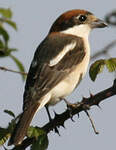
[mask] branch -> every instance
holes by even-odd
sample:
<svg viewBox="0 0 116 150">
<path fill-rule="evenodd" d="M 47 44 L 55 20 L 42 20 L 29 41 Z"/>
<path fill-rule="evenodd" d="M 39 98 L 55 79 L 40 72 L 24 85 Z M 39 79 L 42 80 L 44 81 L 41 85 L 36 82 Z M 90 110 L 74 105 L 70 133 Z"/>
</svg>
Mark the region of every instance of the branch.
<svg viewBox="0 0 116 150">
<path fill-rule="evenodd" d="M 109 25 L 116 26 L 116 10 L 113 10 L 113 11 L 109 13 L 105 16 L 105 20 Z"/>
<path fill-rule="evenodd" d="M 113 41 L 107 45 L 102 49 L 100 50 L 91 57 L 91 60 L 96 58 L 97 57 L 101 56 L 102 55 L 106 55 L 115 45 L 116 47 L 116 40 Z"/>
<path fill-rule="evenodd" d="M 0 70 L 7 71 L 19 74 L 23 75 L 27 75 L 27 73 L 23 72 L 17 71 L 10 69 L 9 69 L 5 67 L 0 66 Z"/>
<path fill-rule="evenodd" d="M 83 98 L 81 102 L 79 104 L 78 102 L 71 105 L 73 105 L 72 109 L 71 107 L 71 112 L 72 116 L 77 115 L 81 112 L 84 111 L 92 106 L 99 106 L 99 103 L 106 99 L 115 95 L 116 95 L 116 79 L 115 79 L 113 84 L 114 85 L 109 88 L 105 89 L 105 90 L 100 92 L 95 95 L 90 95 L 90 97 L 88 98 Z M 60 126 L 64 127 L 64 122 L 69 119 L 70 119 L 70 113 L 68 109 L 66 111 L 61 114 L 55 114 L 55 116 L 53 120 L 42 127 L 42 129 L 46 131 L 47 134 L 51 131 L 56 127 L 60 127 Z M 33 143 L 34 138 L 26 138 L 22 143 L 22 144 L 13 148 L 12 150 L 16 150 L 16 148 L 20 148 L 18 149 L 23 150 L 29 146 Z"/>
</svg>

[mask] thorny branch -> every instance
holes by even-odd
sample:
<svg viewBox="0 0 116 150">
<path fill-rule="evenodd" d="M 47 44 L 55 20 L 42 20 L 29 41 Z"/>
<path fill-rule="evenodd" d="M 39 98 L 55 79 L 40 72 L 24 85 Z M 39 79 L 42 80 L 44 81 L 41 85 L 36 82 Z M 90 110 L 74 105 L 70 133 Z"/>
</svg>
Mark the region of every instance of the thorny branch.
<svg viewBox="0 0 116 150">
<path fill-rule="evenodd" d="M 112 87 L 111 85 L 111 87 L 104 90 L 100 92 L 95 95 L 92 95 L 88 98 L 84 98 L 84 96 L 82 100 L 79 104 L 78 102 L 73 104 L 73 108 L 72 106 L 71 111 L 72 116 L 77 115 L 81 112 L 86 110 L 84 109 L 87 108 L 91 108 L 89 107 L 96 105 L 94 106 L 99 106 L 100 102 L 102 102 L 102 101 L 107 99 L 108 98 L 113 96 L 116 95 L 116 80 L 115 78 L 113 85 Z M 61 114 L 55 114 L 55 116 L 53 120 L 42 127 L 42 129 L 46 131 L 47 134 L 51 131 L 56 127 L 60 127 L 60 126 L 64 127 L 64 124 L 66 120 L 70 119 L 70 113 L 68 109 L 66 111 Z M 16 148 L 20 148 L 18 149 L 23 150 L 27 147 L 30 146 L 33 142 L 34 138 L 26 138 L 22 143 L 21 145 L 17 146 L 11 150 L 16 150 Z"/>
</svg>

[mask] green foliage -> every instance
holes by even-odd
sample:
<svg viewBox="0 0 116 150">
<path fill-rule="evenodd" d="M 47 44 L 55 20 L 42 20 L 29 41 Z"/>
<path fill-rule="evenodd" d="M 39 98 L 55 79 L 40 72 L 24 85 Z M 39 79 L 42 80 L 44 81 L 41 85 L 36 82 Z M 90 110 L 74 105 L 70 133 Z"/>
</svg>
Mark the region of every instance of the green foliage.
<svg viewBox="0 0 116 150">
<path fill-rule="evenodd" d="M 10 136 L 10 135 L 7 128 L 6 129 L 1 127 L 0 128 L 0 146 L 4 144 Z"/>
<path fill-rule="evenodd" d="M 4 128 L 0 127 L 0 146 L 4 144 L 8 139 L 11 135 L 11 133 L 12 133 L 14 128 L 16 124 L 17 118 L 19 117 L 15 117 L 15 114 L 10 110 L 5 110 L 3 111 L 14 118 L 11 120 L 11 123 L 10 121 L 7 127 L 8 128 Z"/>
<path fill-rule="evenodd" d="M 35 141 L 33 143 L 31 147 L 31 150 L 39 150 L 37 149 L 42 150 L 46 150 L 48 146 L 48 138 L 46 132 L 40 128 L 36 127 L 32 127 L 32 125 L 28 130 L 27 134 L 28 138 L 29 136 L 30 138 L 35 137 Z"/>
<path fill-rule="evenodd" d="M 17 30 L 17 26 L 16 23 L 10 20 L 6 19 L 5 21 L 4 19 L 4 22 L 10 25 L 13 29 Z"/>
<path fill-rule="evenodd" d="M 48 138 L 46 134 L 38 136 L 38 139 L 35 141 L 33 143 L 31 147 L 31 150 L 46 150 L 48 146 L 49 143 Z"/>
<path fill-rule="evenodd" d="M 109 59 L 104 59 L 98 60 L 91 65 L 89 72 L 90 77 L 92 81 L 95 81 L 96 78 L 99 73 L 103 72 L 104 66 L 106 66 L 106 68 L 107 68 L 109 72 L 113 72 L 116 71 L 116 58 L 111 58 Z"/>
<path fill-rule="evenodd" d="M 7 48 L 7 44 L 9 40 L 9 35 L 7 31 L 1 26 L 0 27 L 0 34 L 3 38 L 6 46 Z"/>
<path fill-rule="evenodd" d="M 4 112 L 13 117 L 14 118 L 15 118 L 15 114 L 10 110 L 4 110 Z"/>
<path fill-rule="evenodd" d="M 9 123 L 7 128 L 4 128 L 0 127 L 0 146 L 4 144 L 8 139 L 10 137 L 13 130 L 16 124 L 16 122 L 14 118 L 13 121 L 12 119 L 10 123 Z"/>
<path fill-rule="evenodd" d="M 14 48 L 9 47 L 9 44 L 10 36 L 4 25 L 5 24 L 6 24 L 11 27 L 15 30 L 17 30 L 17 26 L 15 22 L 13 20 L 12 22 L 12 17 L 13 15 L 11 9 L 0 8 L 0 57 L 3 58 L 9 57 L 14 61 L 18 68 L 20 72 L 25 72 L 25 69 L 23 65 L 20 60 L 13 55 L 11 54 L 18 49 Z M 25 78 L 25 77 L 23 74 L 22 77 L 23 81 Z"/>
<path fill-rule="evenodd" d="M 116 69 L 116 58 L 111 58 L 105 61 L 106 65 L 107 68 L 109 72 L 114 72 Z"/>
<path fill-rule="evenodd" d="M 10 133 L 10 136 L 13 131 L 15 127 L 17 118 L 13 119 L 12 118 L 11 123 L 10 121 L 7 128 L 9 135 Z"/>
<path fill-rule="evenodd" d="M 17 51 L 17 49 L 13 48 L 9 48 L 8 50 L 8 48 L 5 50 L 1 49 L 0 52 L 0 56 L 1 58 L 8 57 L 9 56 L 10 58 L 11 53 Z"/>
<path fill-rule="evenodd" d="M 36 138 L 41 135 L 45 134 L 45 131 L 40 128 L 36 127 L 30 126 L 27 132 L 27 136 L 31 138 L 34 137 Z"/>
<path fill-rule="evenodd" d="M 12 12 L 10 8 L 5 9 L 7 8 L 0 8 L 0 14 L 5 18 L 7 18 L 11 19 L 12 17 Z"/>
<path fill-rule="evenodd" d="M 19 59 L 12 55 L 9 55 L 16 64 L 20 72 L 25 72 L 24 66 L 23 65 Z M 27 77 L 24 75 L 22 75 L 23 80 Z"/>
<path fill-rule="evenodd" d="M 102 72 L 104 68 L 104 64 L 105 66 L 104 61 L 105 60 L 99 60 L 97 61 L 91 65 L 89 72 L 90 77 L 92 81 L 96 81 L 95 80 L 98 74 Z"/>
<path fill-rule="evenodd" d="M 13 21 L 12 20 L 12 14 L 13 16 L 11 9 L 0 8 L 0 58 L 4 58 L 9 57 L 14 61 L 17 66 L 19 70 L 19 71 L 24 72 L 25 72 L 24 66 L 23 65 L 18 58 L 17 58 L 13 55 L 12 54 L 12 53 L 17 51 L 17 49 L 15 48 L 13 48 L 9 46 L 10 36 L 7 30 L 7 28 L 8 26 L 14 28 L 12 29 L 17 30 L 17 26 L 15 22 Z M 10 110 L 5 110 L 3 111 L 12 117 L 14 118 L 9 123 L 7 127 L 8 128 L 4 128 L 0 127 L 0 145 L 3 145 L 7 140 L 10 136 L 16 124 L 17 120 L 19 117 L 20 116 L 16 117 L 15 114 Z M 25 78 L 22 74 L 23 79 Z M 4 25 L 6 24 L 7 26 Z"/>
</svg>

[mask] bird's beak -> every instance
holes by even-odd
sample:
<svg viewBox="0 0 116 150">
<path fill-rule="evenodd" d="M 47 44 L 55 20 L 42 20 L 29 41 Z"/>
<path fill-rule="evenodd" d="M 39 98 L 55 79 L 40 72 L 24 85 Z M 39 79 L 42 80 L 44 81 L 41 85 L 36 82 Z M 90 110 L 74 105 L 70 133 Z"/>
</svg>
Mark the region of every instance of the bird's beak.
<svg viewBox="0 0 116 150">
<path fill-rule="evenodd" d="M 96 18 L 98 19 L 93 20 L 90 25 L 92 29 L 93 28 L 103 28 L 108 26 L 103 20 Z"/>
</svg>

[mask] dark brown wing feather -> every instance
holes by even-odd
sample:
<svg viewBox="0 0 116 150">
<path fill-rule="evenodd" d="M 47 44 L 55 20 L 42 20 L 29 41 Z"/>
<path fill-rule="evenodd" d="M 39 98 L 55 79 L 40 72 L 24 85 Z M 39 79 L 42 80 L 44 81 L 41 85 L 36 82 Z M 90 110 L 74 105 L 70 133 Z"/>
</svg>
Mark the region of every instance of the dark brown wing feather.
<svg viewBox="0 0 116 150">
<path fill-rule="evenodd" d="M 30 67 L 26 83 L 24 97 L 24 103 L 23 108 L 24 110 L 28 108 L 31 104 L 36 102 L 43 96 L 48 92 L 69 74 L 76 65 L 82 61 L 85 55 L 84 48 L 84 44 L 82 39 L 78 37 L 71 35 L 67 36 L 64 34 L 59 34 L 55 33 L 48 36 L 47 37 L 40 45 L 35 53 L 34 58 Z M 50 67 L 49 64 L 50 60 L 57 56 L 63 49 L 66 45 L 71 43 L 73 42 L 76 41 L 77 43 L 75 49 L 69 52 L 54 66 Z M 37 64 L 34 68 L 33 64 L 35 61 Z"/>
</svg>

